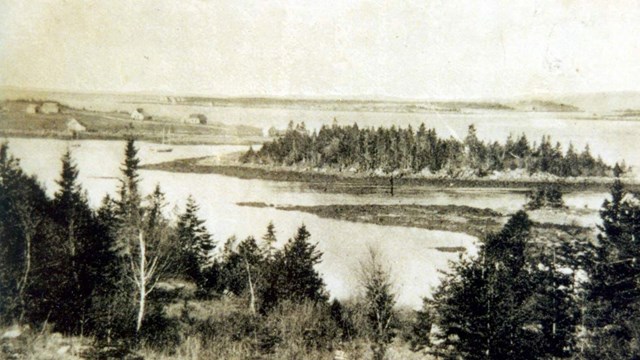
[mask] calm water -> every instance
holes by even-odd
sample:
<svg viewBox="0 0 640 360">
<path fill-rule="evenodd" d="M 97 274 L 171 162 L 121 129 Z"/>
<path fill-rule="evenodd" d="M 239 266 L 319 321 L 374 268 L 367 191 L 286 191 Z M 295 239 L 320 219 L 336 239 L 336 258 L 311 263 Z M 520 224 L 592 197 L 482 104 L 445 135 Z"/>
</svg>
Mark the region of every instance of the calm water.
<svg viewBox="0 0 640 360">
<path fill-rule="evenodd" d="M 438 189 L 415 196 L 351 195 L 318 193 L 305 190 L 300 184 L 238 179 L 218 175 L 196 174 L 177 174 L 155 171 L 141 171 L 143 192 L 148 193 L 159 183 L 169 199 L 168 215 L 182 208 L 189 193 L 196 198 L 201 207 L 200 214 L 220 245 L 229 237 L 262 236 L 269 221 L 274 221 L 281 244 L 293 235 L 299 225 L 305 223 L 324 255 L 320 269 L 332 295 L 344 298 L 354 293 L 358 263 L 370 245 L 382 250 L 393 269 L 398 288 L 400 304 L 417 307 L 438 281 L 438 269 L 445 269 L 449 260 L 455 259 L 457 255 L 436 251 L 433 247 L 472 244 L 474 238 L 464 234 L 418 229 L 361 224 L 321 218 L 307 213 L 281 211 L 271 208 L 238 207 L 237 202 L 261 202 L 278 205 L 381 204 L 452 204 L 494 209 L 506 214 L 520 209 L 525 200 L 521 193 L 492 189 Z M 423 121 L 442 135 L 464 137 L 468 124 L 475 123 L 480 137 L 488 140 L 503 139 L 510 133 L 526 132 L 530 140 L 538 139 L 544 134 L 552 134 L 554 139 L 582 147 L 588 141 L 594 154 L 600 154 L 607 162 L 622 159 L 640 169 L 640 164 L 634 144 L 640 134 L 640 122 L 578 120 L 565 114 L 527 114 L 514 119 L 512 113 L 478 112 L 468 116 L 457 114 L 416 114 L 317 112 L 295 110 L 222 108 L 210 110 L 210 119 L 228 122 L 240 122 L 260 126 L 266 124 L 284 127 L 289 120 L 305 121 L 311 129 L 330 122 L 335 116 L 341 124 L 355 121 L 364 126 L 418 124 Z M 123 158 L 124 141 L 94 141 L 70 142 L 48 139 L 10 139 L 11 152 L 20 159 L 25 171 L 37 175 L 51 195 L 56 189 L 55 181 L 59 175 L 61 155 L 69 145 L 80 170 L 80 180 L 87 192 L 90 203 L 96 207 L 106 193 L 114 194 L 118 184 L 119 169 Z M 189 157 L 212 156 L 245 149 L 241 146 L 174 146 L 171 153 L 153 152 L 159 145 L 139 143 L 139 156 L 144 164 Z M 597 219 L 597 210 L 605 196 L 604 192 L 566 194 L 565 202 L 574 209 L 591 209 L 589 214 L 575 219 L 585 224 L 593 224 Z M 532 214 L 550 221 L 558 216 L 552 214 Z M 176 112 L 178 107 L 162 107 Z"/>
<path fill-rule="evenodd" d="M 201 207 L 200 214 L 220 245 L 233 234 L 242 239 L 250 235 L 261 237 L 271 219 L 275 223 L 281 245 L 294 234 L 298 226 L 304 223 L 324 254 L 320 269 L 332 295 L 341 298 L 351 296 L 357 284 L 356 277 L 358 263 L 369 245 L 380 248 L 393 268 L 398 287 L 400 304 L 416 307 L 420 306 L 422 297 L 428 295 L 432 286 L 438 283 L 438 269 L 446 269 L 448 260 L 456 259 L 455 255 L 439 252 L 433 247 L 471 245 L 475 238 L 464 234 L 418 229 L 361 224 L 320 218 L 306 213 L 281 211 L 270 208 L 237 207 L 236 202 L 253 201 L 281 204 L 312 204 L 385 202 L 389 200 L 352 196 L 341 196 L 296 191 L 301 186 L 287 186 L 280 183 L 257 180 L 244 180 L 215 175 L 197 174 L 177 174 L 155 171 L 141 171 L 141 189 L 148 194 L 158 182 L 165 192 L 169 203 L 167 213 L 174 213 L 176 207 L 182 209 L 187 195 L 194 195 Z M 59 175 L 61 157 L 68 145 L 75 144 L 73 155 L 80 170 L 80 180 L 86 190 L 91 204 L 96 207 L 106 193 L 114 194 L 118 184 L 119 168 L 123 157 L 124 141 L 84 141 L 76 143 L 47 139 L 9 139 L 11 152 L 21 159 L 21 164 L 26 171 L 37 175 L 51 195 L 56 189 L 55 181 Z M 168 160 L 183 157 L 214 155 L 242 149 L 236 146 L 174 146 L 173 153 L 156 153 L 151 151 L 155 145 L 141 142 L 139 155 L 143 163 Z"/>
<path fill-rule="evenodd" d="M 508 135 L 525 133 L 530 142 L 539 142 L 543 135 L 551 135 L 554 142 L 560 141 L 565 151 L 571 142 L 577 150 L 582 151 L 588 142 L 593 154 L 600 154 L 605 161 L 612 163 L 623 160 L 636 169 L 640 169 L 640 156 L 635 150 L 640 134 L 640 121 L 588 120 L 588 113 L 565 113 L 519 112 L 480 110 L 459 112 L 427 113 L 403 113 L 305 110 L 297 109 L 216 107 L 149 104 L 137 104 L 154 114 L 178 117 L 194 112 L 205 113 L 211 122 L 252 125 L 265 130 L 272 126 L 283 130 L 290 121 L 305 122 L 308 129 L 319 129 L 323 124 L 331 125 L 334 119 L 341 125 L 350 125 L 357 122 L 360 127 L 371 127 L 396 125 L 403 127 L 410 125 L 416 128 L 423 122 L 429 128 L 435 128 L 438 134 L 443 137 L 465 138 L 469 124 L 475 124 L 479 138 L 488 141 L 497 141 L 504 142 Z"/>
</svg>

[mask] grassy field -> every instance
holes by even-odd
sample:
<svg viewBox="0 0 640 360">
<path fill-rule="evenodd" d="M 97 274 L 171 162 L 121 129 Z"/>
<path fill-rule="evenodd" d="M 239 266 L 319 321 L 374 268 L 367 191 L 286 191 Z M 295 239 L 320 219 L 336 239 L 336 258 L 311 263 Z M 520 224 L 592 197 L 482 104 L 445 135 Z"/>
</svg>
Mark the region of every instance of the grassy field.
<svg viewBox="0 0 640 360">
<path fill-rule="evenodd" d="M 163 306 L 163 317 L 168 325 L 159 334 L 147 338 L 137 345 L 105 344 L 91 337 L 67 336 L 52 331 L 52 326 L 46 324 L 41 328 L 20 327 L 16 325 L 0 329 L 0 359 L 66 360 L 87 359 L 112 359 L 145 360 L 163 359 L 186 360 L 211 359 L 237 360 L 252 359 L 276 360 L 305 359 L 330 360 L 334 358 L 333 344 L 340 344 L 349 359 L 372 359 L 369 342 L 366 337 L 360 336 L 344 342 L 337 339 L 327 342 L 326 346 L 310 346 L 309 330 L 321 320 L 318 307 L 308 303 L 298 305 L 286 304 L 268 315 L 262 316 L 250 313 L 246 297 L 229 295 L 211 299 L 196 299 L 183 290 L 174 298 Z M 399 326 L 396 338 L 387 351 L 387 360 L 401 359 L 433 359 L 422 351 L 412 352 L 404 335 L 408 333 L 415 314 L 413 311 L 400 309 L 398 313 Z M 268 339 L 273 339 L 278 344 L 267 349 Z M 147 326 L 146 331 L 156 331 Z M 331 337 L 336 334 L 325 334 Z"/>
<path fill-rule="evenodd" d="M 175 119 L 167 118 L 158 118 L 142 121 L 131 120 L 129 114 L 122 112 L 100 112 L 62 107 L 60 113 L 54 114 L 30 114 L 25 111 L 28 102 L 16 102 L 12 101 L 0 104 L 2 108 L 0 115 L 0 136 L 11 137 L 48 137 L 65 139 L 75 137 L 82 139 L 121 139 L 128 135 L 133 134 L 141 140 L 156 142 L 161 142 L 164 136 L 166 141 L 175 144 L 251 144 L 260 143 L 265 140 L 260 129 L 243 125 L 231 126 L 217 123 L 204 125 L 196 124 L 183 124 Z M 74 134 L 67 129 L 67 123 L 72 117 L 86 127 L 86 131 Z"/>
</svg>

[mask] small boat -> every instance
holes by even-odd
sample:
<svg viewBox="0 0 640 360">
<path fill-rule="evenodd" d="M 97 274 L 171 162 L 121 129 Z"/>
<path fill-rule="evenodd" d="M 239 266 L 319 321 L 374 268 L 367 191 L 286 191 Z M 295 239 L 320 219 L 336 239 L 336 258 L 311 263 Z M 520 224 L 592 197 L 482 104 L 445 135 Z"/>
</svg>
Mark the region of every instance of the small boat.
<svg viewBox="0 0 640 360">
<path fill-rule="evenodd" d="M 168 153 L 173 151 L 173 148 L 169 147 L 158 147 L 160 148 L 152 148 L 151 150 L 155 152 L 162 153 Z M 165 144 L 165 139 L 171 133 L 167 134 L 166 134 L 165 130 L 163 127 L 162 140 L 162 145 L 164 146 Z"/>
</svg>

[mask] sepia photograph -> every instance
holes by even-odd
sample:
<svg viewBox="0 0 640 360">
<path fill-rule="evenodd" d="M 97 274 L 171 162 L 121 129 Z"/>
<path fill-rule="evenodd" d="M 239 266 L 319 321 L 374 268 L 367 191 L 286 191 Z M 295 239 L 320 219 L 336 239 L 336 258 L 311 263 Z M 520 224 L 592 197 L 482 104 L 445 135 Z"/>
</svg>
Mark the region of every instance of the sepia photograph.
<svg viewBox="0 0 640 360">
<path fill-rule="evenodd" d="M 236 360 L 401 360 L 640 359 L 640 1 L 558 0 L 109 0 L 0 0 L 0 359 L 15 360 L 186 360 L 213 359 Z"/>
</svg>

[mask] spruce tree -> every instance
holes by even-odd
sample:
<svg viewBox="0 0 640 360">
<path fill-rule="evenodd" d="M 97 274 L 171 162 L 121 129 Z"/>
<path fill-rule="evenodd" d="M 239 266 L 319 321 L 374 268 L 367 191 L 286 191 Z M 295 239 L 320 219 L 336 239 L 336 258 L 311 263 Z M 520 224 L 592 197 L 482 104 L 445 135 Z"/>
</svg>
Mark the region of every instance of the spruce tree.
<svg viewBox="0 0 640 360">
<path fill-rule="evenodd" d="M 267 311 L 283 300 L 289 300 L 300 304 L 305 301 L 320 302 L 326 301 L 328 297 L 324 287 L 324 283 L 320 275 L 314 268 L 321 261 L 322 253 L 317 250 L 317 244 L 309 243 L 310 234 L 303 224 L 298 230 L 294 238 L 290 239 L 282 250 L 277 252 L 274 258 L 270 263 L 266 286 L 262 293 L 263 309 Z"/>
<path fill-rule="evenodd" d="M 476 259 L 463 259 L 453 265 L 453 269 L 445 278 L 425 310 L 433 309 L 439 331 L 436 336 L 439 340 L 434 352 L 438 355 L 447 358 L 484 359 L 533 359 L 544 356 L 539 345 L 543 340 L 538 328 L 538 321 L 531 317 L 535 314 L 532 299 L 536 289 L 531 277 L 531 267 L 525 255 L 529 241 L 531 223 L 526 214 L 521 211 L 512 216 L 500 233 L 487 235 Z"/>
<path fill-rule="evenodd" d="M 0 148 L 0 272 L 0 310 L 6 322 L 27 322 L 32 298 L 28 295 L 39 289 L 34 288 L 34 283 L 38 275 L 44 275 L 36 270 L 37 250 L 57 245 L 53 244 L 43 244 L 45 239 L 42 232 L 44 224 L 48 222 L 49 203 L 44 191 L 34 176 L 27 176 L 19 166 L 19 161 L 9 154 L 9 148 L 7 143 L 2 143 Z M 49 223 L 46 228 L 51 228 Z"/>
<path fill-rule="evenodd" d="M 180 246 L 180 266 L 187 276 L 191 278 L 199 284 L 203 282 L 202 270 L 211 264 L 211 253 L 215 247 L 211 237 L 204 224 L 205 221 L 198 218 L 199 207 L 191 195 L 187 199 L 185 212 L 179 216 L 177 224 L 177 236 Z"/>
<path fill-rule="evenodd" d="M 119 216 L 122 222 L 122 226 L 127 227 L 134 227 L 138 226 L 142 216 L 141 197 L 139 190 L 139 183 L 140 181 L 138 172 L 140 161 L 138 157 L 138 150 L 135 145 L 135 138 L 130 138 L 126 140 L 125 151 L 125 159 L 121 168 L 122 176 L 118 193 Z"/>
<path fill-rule="evenodd" d="M 580 320 L 579 303 L 580 291 L 577 287 L 578 283 L 575 277 L 578 270 L 574 263 L 580 255 L 574 245 L 568 244 L 565 239 L 553 239 L 554 243 L 542 250 L 537 250 L 533 260 L 536 265 L 531 275 L 536 286 L 536 290 L 532 300 L 535 304 L 533 309 L 534 319 L 543 335 L 539 346 L 541 353 L 554 358 L 568 358 L 574 354 L 576 341 L 576 330 Z"/>
<path fill-rule="evenodd" d="M 101 252 L 94 257 L 100 261 L 96 268 L 100 269 L 96 274 L 102 275 L 101 282 L 95 287 L 92 295 L 91 316 L 94 332 L 96 338 L 109 344 L 121 337 L 127 335 L 131 328 L 129 319 L 133 316 L 133 310 L 130 301 L 130 294 L 131 288 L 128 284 L 127 279 L 128 274 L 126 268 L 123 264 L 120 230 L 121 223 L 119 203 L 107 194 L 103 199 L 96 215 L 103 246 Z"/>
<path fill-rule="evenodd" d="M 600 232 L 588 270 L 590 280 L 587 289 L 588 306 L 585 320 L 589 330 L 590 347 L 588 354 L 590 358 L 640 358 L 640 332 L 638 326 L 640 321 L 640 247 L 638 243 L 640 236 L 640 204 L 636 198 L 628 193 L 618 177 L 611 187 L 611 199 L 606 199 L 600 213 L 603 223 L 599 228 Z"/>
<path fill-rule="evenodd" d="M 368 328 L 368 333 L 371 343 L 371 347 L 374 360 L 383 360 L 385 356 L 387 347 L 393 340 L 396 335 L 396 313 L 394 309 L 395 303 L 395 295 L 392 288 L 390 269 L 385 268 L 379 254 L 376 250 L 370 248 L 367 259 L 360 264 L 360 279 L 363 290 L 363 307 Z"/>
<path fill-rule="evenodd" d="M 98 228 L 93 214 L 77 180 L 79 172 L 71 157 L 71 153 L 68 149 L 62 157 L 62 167 L 60 179 L 56 183 L 61 187 L 54 196 L 53 205 L 54 211 L 53 216 L 59 228 L 62 247 L 65 251 L 56 262 L 59 271 L 65 275 L 64 281 L 55 285 L 58 289 L 59 299 L 54 299 L 57 304 L 57 311 L 53 312 L 51 320 L 60 330 L 75 333 L 82 333 L 89 320 L 90 299 L 95 286 L 99 284 L 102 270 L 99 263 L 105 245 L 97 232 Z"/>
<path fill-rule="evenodd" d="M 271 259 L 275 253 L 275 244 L 277 241 L 275 226 L 271 220 L 267 227 L 267 232 L 262 236 L 263 244 L 263 251 L 266 257 Z"/>
</svg>

